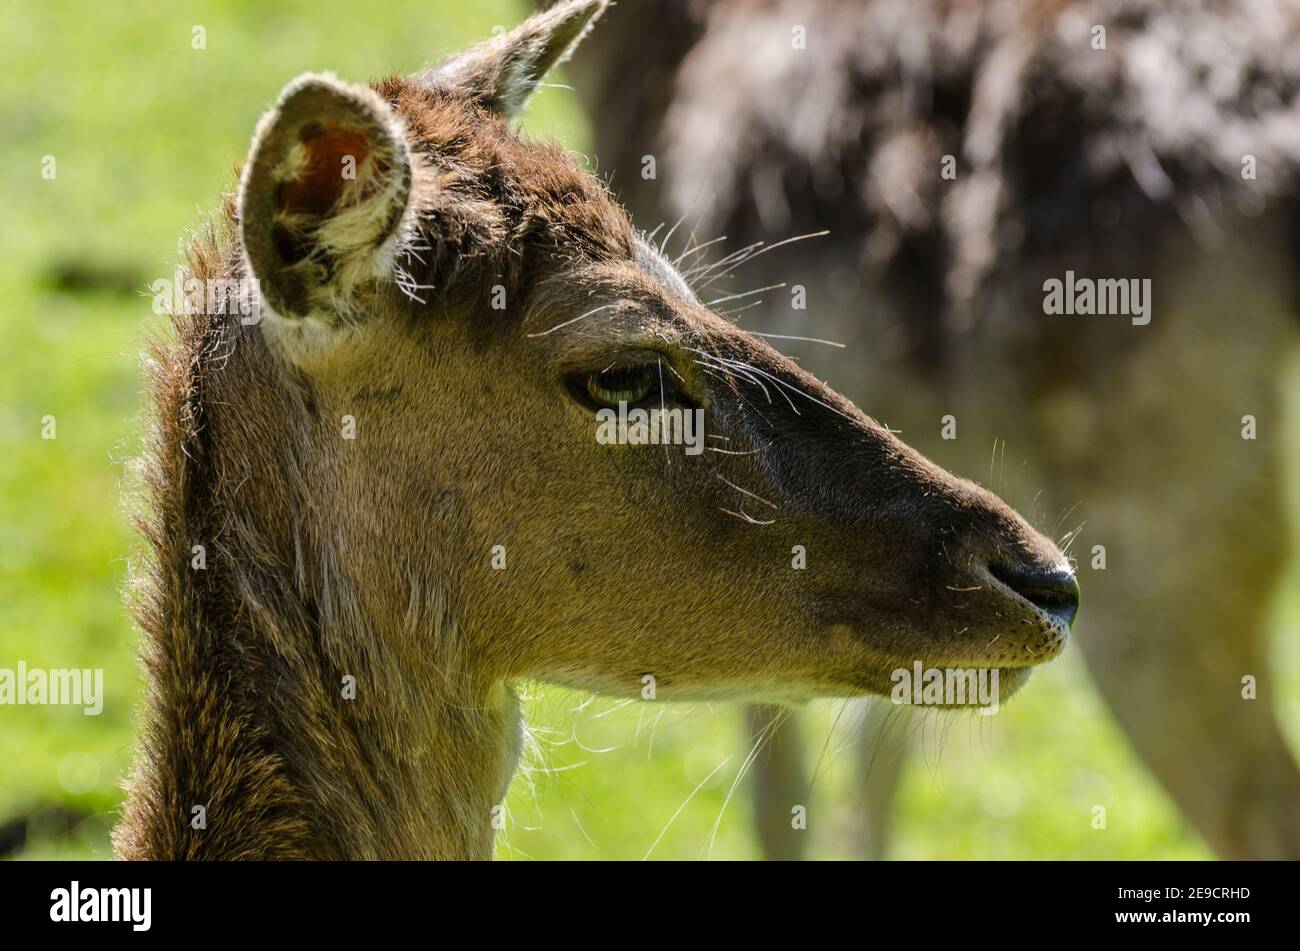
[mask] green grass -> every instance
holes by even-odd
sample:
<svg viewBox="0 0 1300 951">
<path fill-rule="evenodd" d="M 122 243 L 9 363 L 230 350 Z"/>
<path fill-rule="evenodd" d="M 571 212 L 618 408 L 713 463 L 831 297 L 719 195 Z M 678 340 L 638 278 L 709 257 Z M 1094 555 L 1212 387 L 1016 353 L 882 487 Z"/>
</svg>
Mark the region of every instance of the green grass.
<svg viewBox="0 0 1300 951">
<path fill-rule="evenodd" d="M 0 820 L 59 805 L 86 817 L 71 834 L 37 830 L 22 857 L 109 856 L 108 839 L 133 741 L 133 718 L 141 687 L 120 592 L 134 542 L 118 500 L 136 438 L 141 386 L 135 360 L 143 329 L 155 322 L 143 290 L 148 281 L 169 275 L 177 259 L 177 240 L 229 186 L 261 110 L 300 71 L 328 69 L 354 81 L 410 69 L 519 18 L 524 4 L 494 0 L 472 4 L 403 0 L 374 8 L 356 4 L 291 2 L 265 13 L 261 3 L 91 4 L 55 0 L 38 4 L 5 3 L 7 56 L 0 84 L 0 335 L 5 371 L 0 377 L 0 666 L 103 667 L 108 691 L 103 715 L 93 718 L 63 707 L 0 707 Z M 931 720 L 918 734 L 922 752 L 906 766 L 897 817 L 897 855 L 911 858 L 1208 857 L 1126 746 L 1071 648 L 998 717 Z M 509 795 L 510 822 L 497 848 L 501 857 L 746 858 L 757 855 L 745 792 L 727 797 L 749 744 L 733 707 L 621 705 L 532 684 L 527 709 L 538 747 Z M 854 738 L 843 731 L 840 704 L 814 704 L 800 714 L 817 780 L 807 802 L 812 855 L 844 858 L 858 803 Z M 530 111 L 527 128 L 581 149 L 589 139 L 570 92 L 547 88 Z M 1300 657 L 1295 646 L 1300 607 L 1293 599 L 1279 609 L 1280 659 L 1292 689 L 1282 708 L 1293 739 L 1300 735 Z M 1091 829 L 1091 808 L 1106 805 L 1108 829 Z M 190 48 L 195 24 L 206 27 L 206 50 Z M 40 438 L 46 415 L 57 419 L 57 439 Z M 54 181 L 39 174 L 46 154 L 58 162 Z"/>
</svg>

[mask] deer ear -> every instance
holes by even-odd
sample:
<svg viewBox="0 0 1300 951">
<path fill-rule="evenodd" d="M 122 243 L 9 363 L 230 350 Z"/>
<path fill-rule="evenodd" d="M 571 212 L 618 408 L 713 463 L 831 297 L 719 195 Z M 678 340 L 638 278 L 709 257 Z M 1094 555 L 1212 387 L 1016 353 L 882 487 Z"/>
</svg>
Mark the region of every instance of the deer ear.
<svg viewBox="0 0 1300 951">
<path fill-rule="evenodd" d="M 531 17 L 512 31 L 494 37 L 418 74 L 414 81 L 433 88 L 453 90 L 472 99 L 504 118 L 513 118 L 537 89 L 550 69 L 567 60 L 608 4 L 608 0 L 566 0 Z"/>
<path fill-rule="evenodd" d="M 342 83 L 328 74 L 304 74 L 285 87 L 275 107 L 260 120 L 240 184 L 238 209 L 243 246 L 264 303 L 279 316 L 290 319 L 316 315 L 332 322 L 350 322 L 360 316 L 378 284 L 393 273 L 393 253 L 411 197 L 412 159 L 403 128 L 394 111 L 371 89 Z"/>
</svg>

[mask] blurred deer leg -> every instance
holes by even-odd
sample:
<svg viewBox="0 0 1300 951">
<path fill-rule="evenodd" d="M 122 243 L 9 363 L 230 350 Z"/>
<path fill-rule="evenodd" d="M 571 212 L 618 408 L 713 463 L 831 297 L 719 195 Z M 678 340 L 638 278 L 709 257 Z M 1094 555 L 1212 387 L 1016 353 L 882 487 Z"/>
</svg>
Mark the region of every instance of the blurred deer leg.
<svg viewBox="0 0 1300 951">
<path fill-rule="evenodd" d="M 891 817 L 897 788 L 910 748 L 911 714 L 907 707 L 896 706 L 885 700 L 875 699 L 858 702 L 859 714 L 854 726 L 860 738 L 857 750 L 858 778 L 855 790 L 859 792 L 855 813 L 858 820 L 854 825 L 855 853 L 862 858 L 877 860 L 887 857 L 890 844 Z"/>
<path fill-rule="evenodd" d="M 745 707 L 753 744 L 764 743 L 751 768 L 755 829 L 766 858 L 776 860 L 804 859 L 808 832 L 792 827 L 792 807 L 807 804 L 809 783 L 804 770 L 802 735 L 796 717 L 786 708 L 758 705 Z M 853 716 L 849 729 L 859 737 L 856 750 L 857 771 L 854 792 L 853 852 L 861 858 L 884 859 L 889 843 L 890 819 L 899 778 L 907 758 L 910 712 L 882 700 L 852 701 Z"/>
<path fill-rule="evenodd" d="M 789 708 L 771 705 L 746 705 L 745 712 L 753 743 L 759 748 L 750 770 L 754 824 L 764 857 L 770 860 L 798 860 L 804 857 L 808 830 L 794 827 L 792 810 L 796 805 L 808 806 L 808 783 L 804 773 L 802 739 L 797 714 Z"/>
<path fill-rule="evenodd" d="M 1270 596 L 1280 570 L 1277 547 L 1262 540 L 1286 525 L 1275 483 L 1254 485 L 1253 492 L 1224 500 L 1205 488 L 1203 507 L 1194 517 L 1164 508 L 1152 497 L 1141 506 L 1144 526 L 1163 519 L 1164 531 L 1135 532 L 1113 525 L 1109 569 L 1085 580 L 1085 599 L 1095 589 L 1096 610 L 1087 612 L 1077 636 L 1101 690 L 1137 750 L 1196 829 L 1219 855 L 1226 858 L 1300 858 L 1300 775 L 1279 731 L 1271 705 L 1277 694 L 1264 643 Z M 1157 564 L 1171 552 L 1181 565 L 1171 576 L 1139 567 Z M 1258 699 L 1243 699 L 1243 677 L 1255 679 Z M 1122 803 L 1114 804 L 1111 822 L 1122 823 Z M 1089 528 L 1089 539 L 1103 537 Z"/>
</svg>

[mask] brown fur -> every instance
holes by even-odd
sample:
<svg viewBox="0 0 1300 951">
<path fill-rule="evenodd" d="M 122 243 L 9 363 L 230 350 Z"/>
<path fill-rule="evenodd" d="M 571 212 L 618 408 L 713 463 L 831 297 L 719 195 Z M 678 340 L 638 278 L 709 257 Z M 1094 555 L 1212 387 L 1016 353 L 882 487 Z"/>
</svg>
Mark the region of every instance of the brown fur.
<svg viewBox="0 0 1300 951">
<path fill-rule="evenodd" d="M 217 314 L 176 315 L 174 336 L 151 350 L 153 430 L 145 460 L 147 560 L 137 601 L 149 684 L 141 749 L 116 847 L 125 858 L 490 857 L 493 820 L 518 756 L 521 726 L 512 681 L 523 677 L 639 697 L 645 673 L 656 676 L 658 699 L 849 695 L 888 689 L 890 671 L 919 659 L 929 666 L 999 667 L 1004 698 L 1064 645 L 1068 625 L 993 577 L 995 566 L 1055 570 L 1062 554 L 994 496 L 937 468 L 790 361 L 704 306 L 640 238 L 601 184 L 558 148 L 522 140 L 505 122 L 552 63 L 569 51 L 604 3 L 574 0 L 414 80 L 386 79 L 369 92 L 324 76 L 299 77 L 259 126 L 238 199 L 190 252 L 196 278 L 259 276 L 274 307 L 255 325 Z M 564 381 L 634 355 L 655 360 L 706 413 L 713 451 L 598 445 L 591 412 L 569 396 Z M 368 140 L 356 179 L 340 186 L 318 172 L 358 133 Z M 793 545 L 808 547 L 810 570 L 790 570 Z M 191 568 L 192 545 L 207 547 L 206 569 Z M 493 545 L 506 548 L 506 570 L 490 567 Z M 494 284 L 506 289 L 507 310 L 492 308 Z M 194 806 L 206 808 L 206 828 L 191 827 Z M 340 438 L 343 418 L 355 418 L 355 439 Z M 342 679 L 351 676 L 358 695 L 343 699 Z"/>
</svg>

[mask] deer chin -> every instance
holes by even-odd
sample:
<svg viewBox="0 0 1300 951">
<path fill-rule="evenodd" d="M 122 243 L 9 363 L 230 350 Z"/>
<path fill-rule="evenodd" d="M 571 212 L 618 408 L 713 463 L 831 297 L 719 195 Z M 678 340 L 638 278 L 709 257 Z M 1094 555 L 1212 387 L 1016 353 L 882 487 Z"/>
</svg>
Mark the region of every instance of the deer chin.
<svg viewBox="0 0 1300 951">
<path fill-rule="evenodd" d="M 1015 667 L 946 664 L 936 665 L 913 661 L 909 664 L 901 662 L 887 671 L 875 668 L 858 676 L 851 693 L 878 696 L 899 706 L 964 711 L 986 715 L 994 713 L 1027 683 L 1034 668 L 1029 666 Z"/>
<path fill-rule="evenodd" d="M 870 634 L 852 624 L 834 624 L 824 634 L 835 655 L 858 657 L 837 677 L 835 686 L 822 685 L 821 694 L 868 694 L 888 698 L 899 704 L 972 709 L 994 707 L 1013 696 L 1028 680 L 1034 668 L 1058 657 L 1068 641 L 1069 626 L 1032 606 L 1008 600 L 999 604 L 1000 625 L 963 628 L 962 643 L 929 640 L 923 632 L 915 631 L 904 639 L 894 630 L 887 639 Z M 903 654 L 886 645 L 902 640 L 914 645 Z"/>
</svg>

